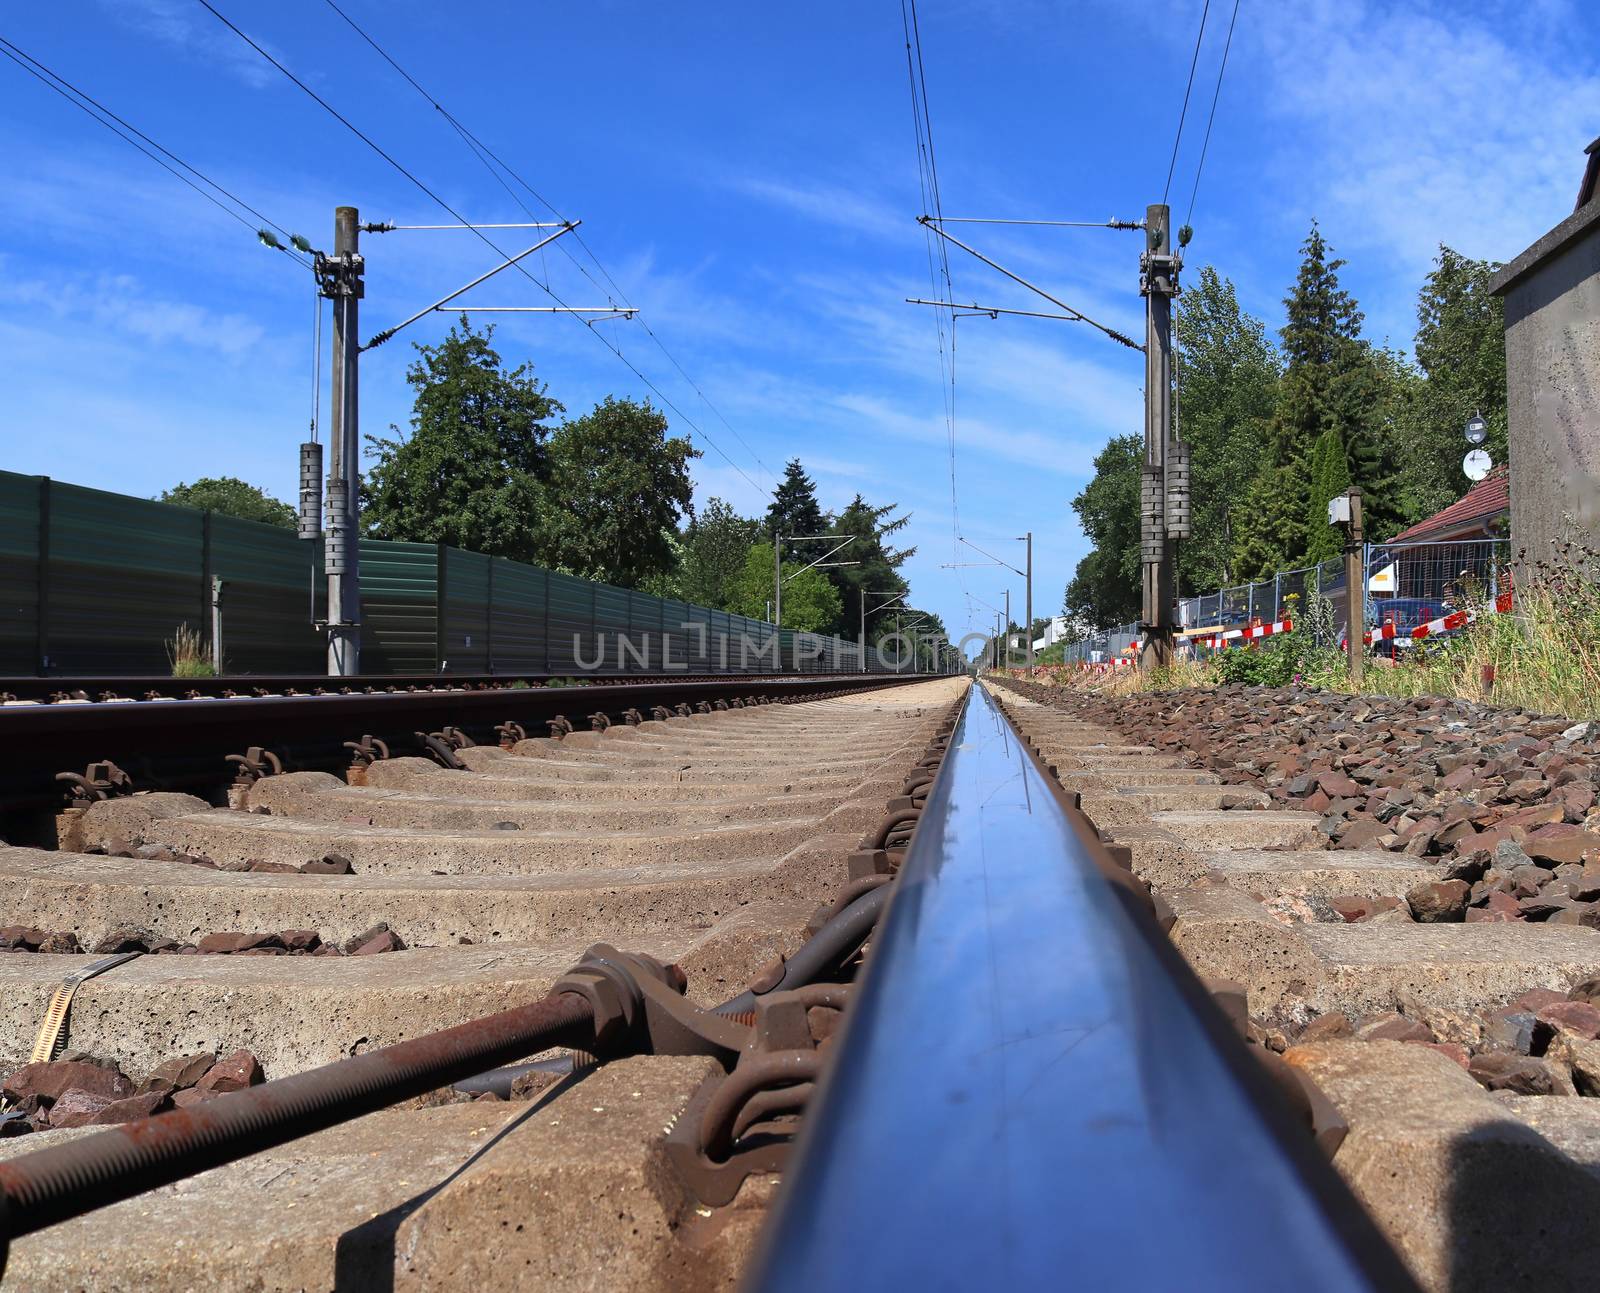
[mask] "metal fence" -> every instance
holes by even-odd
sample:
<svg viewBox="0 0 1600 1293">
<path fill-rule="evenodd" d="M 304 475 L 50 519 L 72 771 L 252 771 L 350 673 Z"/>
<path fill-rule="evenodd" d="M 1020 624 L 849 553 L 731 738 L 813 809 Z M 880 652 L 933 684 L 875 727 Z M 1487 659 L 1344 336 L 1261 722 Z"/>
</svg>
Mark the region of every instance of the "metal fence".
<svg viewBox="0 0 1600 1293">
<path fill-rule="evenodd" d="M 199 633 L 209 649 L 212 579 L 222 580 L 222 659 L 226 673 L 321 674 L 326 669 L 325 592 L 321 545 L 274 526 L 0 471 L 0 675 L 167 674 L 169 644 L 180 626 Z M 899 659 L 836 637 L 778 629 L 764 622 L 443 545 L 362 540 L 362 672 L 483 674 L 879 672 L 931 667 L 932 649 L 905 646 Z"/>
<path fill-rule="evenodd" d="M 1407 642 L 1409 630 L 1477 599 L 1495 596 L 1511 587 L 1509 540 L 1493 539 L 1365 545 L 1363 554 L 1365 618 L 1370 627 L 1392 622 L 1399 632 L 1395 641 Z M 1231 628 L 1298 618 L 1313 593 L 1332 603 L 1335 624 L 1345 624 L 1349 593 L 1343 558 L 1335 558 L 1313 566 L 1277 572 L 1273 578 L 1178 600 L 1179 630 Z M 1103 631 L 1066 647 L 1065 658 L 1068 663 L 1097 663 L 1116 658 L 1140 640 L 1137 622 Z"/>
</svg>

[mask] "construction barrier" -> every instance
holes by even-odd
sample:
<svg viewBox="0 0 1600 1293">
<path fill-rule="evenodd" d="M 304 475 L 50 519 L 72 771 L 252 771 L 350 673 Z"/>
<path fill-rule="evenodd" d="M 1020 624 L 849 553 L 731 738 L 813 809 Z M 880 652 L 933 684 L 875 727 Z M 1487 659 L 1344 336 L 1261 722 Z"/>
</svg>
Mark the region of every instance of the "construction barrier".
<svg viewBox="0 0 1600 1293">
<path fill-rule="evenodd" d="M 1204 645 L 1214 650 L 1224 649 L 1233 641 L 1248 641 L 1293 631 L 1293 621 L 1287 617 L 1276 622 L 1234 629 L 1201 640 Z"/>
<path fill-rule="evenodd" d="M 1513 592 L 1508 591 L 1498 595 L 1490 606 L 1480 612 L 1472 610 L 1460 610 L 1428 621 L 1410 630 L 1408 636 L 1413 640 L 1421 640 L 1436 634 L 1454 631 L 1474 622 L 1482 615 L 1510 613 L 1513 607 Z M 1392 639 L 1400 635 L 1400 630 L 1391 622 L 1364 634 L 1363 642 L 1368 643 Z"/>
</svg>

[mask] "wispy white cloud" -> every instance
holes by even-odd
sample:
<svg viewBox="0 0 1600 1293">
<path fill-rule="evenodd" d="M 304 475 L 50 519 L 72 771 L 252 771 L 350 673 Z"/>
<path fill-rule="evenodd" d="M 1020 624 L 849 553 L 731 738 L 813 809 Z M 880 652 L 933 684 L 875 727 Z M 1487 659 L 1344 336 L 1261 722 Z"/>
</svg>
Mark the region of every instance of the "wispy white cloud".
<svg viewBox="0 0 1600 1293">
<path fill-rule="evenodd" d="M 220 68 L 247 86 L 260 89 L 280 75 L 246 45 L 208 14 L 188 0 L 101 0 L 101 5 L 120 23 L 130 29 L 155 38 L 197 60 Z M 269 42 L 256 37 L 263 47 L 271 49 Z"/>
<path fill-rule="evenodd" d="M 1020 425 L 998 425 L 980 418 L 963 419 L 962 426 L 970 454 L 987 459 L 998 459 L 1040 471 L 1079 477 L 1088 470 L 1100 445 L 1079 442 Z M 915 415 L 880 397 L 858 394 L 842 394 L 832 400 L 834 407 L 858 420 L 859 434 L 883 436 L 918 443 L 942 455 L 948 435 L 942 417 Z"/>
<path fill-rule="evenodd" d="M 101 274 L 48 280 L 8 277 L 0 281 L 0 301 L 36 315 L 44 314 L 75 328 L 89 327 L 119 336 L 140 346 L 170 347 L 176 345 L 237 359 L 250 355 L 261 345 L 267 333 L 257 321 L 239 314 L 214 311 L 190 302 L 151 296 L 132 274 Z"/>
<path fill-rule="evenodd" d="M 901 239 L 918 236 L 914 220 L 915 212 L 907 212 L 891 202 L 852 185 L 817 183 L 801 185 L 774 178 L 751 175 L 731 175 L 725 181 L 727 187 L 765 204 L 779 208 L 812 222 L 832 227 L 844 233 L 882 238 Z"/>
<path fill-rule="evenodd" d="M 1457 3 L 1380 4 L 1367 0 L 1313 0 L 1296 6 L 1257 6 L 1242 27 L 1248 43 L 1242 80 L 1257 68 L 1264 83 L 1230 85 L 1235 133 L 1248 113 L 1272 121 L 1280 175 L 1291 183 L 1287 205 L 1297 223 L 1310 210 L 1335 223 L 1341 245 L 1376 249 L 1413 274 L 1426 265 L 1441 241 L 1471 256 L 1508 260 L 1571 210 L 1584 148 L 1600 126 L 1600 72 L 1576 58 L 1568 41 L 1549 39 L 1552 19 L 1581 23 L 1591 14 L 1562 4 L 1473 11 Z"/>
</svg>

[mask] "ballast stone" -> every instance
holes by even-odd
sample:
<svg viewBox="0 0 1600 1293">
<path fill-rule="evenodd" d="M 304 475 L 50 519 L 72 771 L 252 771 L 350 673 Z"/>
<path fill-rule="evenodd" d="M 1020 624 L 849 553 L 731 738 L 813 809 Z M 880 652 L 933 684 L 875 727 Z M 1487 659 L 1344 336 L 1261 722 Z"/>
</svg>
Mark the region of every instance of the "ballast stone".
<svg viewBox="0 0 1600 1293">
<path fill-rule="evenodd" d="M 1600 1202 L 1600 1178 L 1589 1164 L 1581 1166 L 1450 1059 L 1430 1046 L 1388 1041 L 1332 1042 L 1292 1046 L 1283 1057 L 1317 1083 L 1348 1122 L 1350 1129 L 1333 1162 L 1393 1242 L 1428 1293 L 1504 1293 L 1508 1290 L 1591 1287 L 1600 1257 L 1600 1230 L 1591 1223 Z M 1587 1145 L 1600 1145 L 1591 1111 L 1580 1109 Z M 1537 1099 L 1567 1106 L 1581 1102 L 1548 1095 Z"/>
</svg>

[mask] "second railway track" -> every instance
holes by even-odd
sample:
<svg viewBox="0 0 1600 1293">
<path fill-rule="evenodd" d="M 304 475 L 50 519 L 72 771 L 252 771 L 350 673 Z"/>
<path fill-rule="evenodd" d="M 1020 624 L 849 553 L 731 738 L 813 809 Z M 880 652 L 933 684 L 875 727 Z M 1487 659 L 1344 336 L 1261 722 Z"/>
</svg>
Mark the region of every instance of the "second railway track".
<svg viewBox="0 0 1600 1293">
<path fill-rule="evenodd" d="M 964 687 L 948 678 L 815 700 L 671 717 L 456 750 L 458 768 L 422 756 L 379 759 L 346 780 L 318 771 L 268 775 L 236 788 L 230 808 L 171 791 L 117 796 L 67 810 L 60 849 L 0 848 L 10 955 L 0 958 L 0 1064 L 11 1109 L 9 1130 L 44 1129 L 0 1143 L 5 1157 L 91 1134 L 87 1128 L 177 1106 L 180 1116 L 230 1092 L 430 1033 L 540 998 L 598 941 L 683 968 L 690 1002 L 708 1006 L 734 996 L 802 945 L 808 923 L 849 878 L 848 859 L 877 828 Z M 619 1060 L 577 1081 L 535 1066 L 494 1083 L 430 1101 L 435 1107 L 388 1110 L 13 1242 L 7 1286 L 108 1288 L 453 1286 L 569 1283 L 591 1287 L 704 1286 L 730 1280 L 747 1247 L 761 1192 L 701 1237 L 691 1192 L 662 1174 L 663 1134 L 716 1063 L 693 1055 Z M 143 952 L 78 985 L 52 1063 L 27 1063 L 62 980 L 128 950 Z"/>
</svg>

